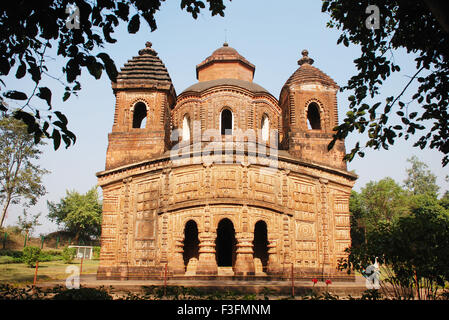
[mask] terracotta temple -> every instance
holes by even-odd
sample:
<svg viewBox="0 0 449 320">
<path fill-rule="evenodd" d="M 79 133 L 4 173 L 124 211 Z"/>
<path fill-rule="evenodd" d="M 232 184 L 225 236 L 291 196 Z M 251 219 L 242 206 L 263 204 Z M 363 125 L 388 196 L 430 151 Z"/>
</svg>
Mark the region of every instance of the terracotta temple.
<svg viewBox="0 0 449 320">
<path fill-rule="evenodd" d="M 112 87 L 116 100 L 112 131 L 109 135 L 105 170 L 96 174 L 103 193 L 103 214 L 100 263 L 97 279 L 143 279 L 160 278 L 166 269 L 170 277 L 245 277 L 285 277 L 290 275 L 292 267 L 297 278 L 325 277 L 331 279 L 352 279 L 337 270 L 337 263 L 351 243 L 350 232 L 349 197 L 357 176 L 348 171 L 344 161 L 345 147 L 343 141 L 338 141 L 330 152 L 327 147 L 332 138 L 334 127 L 338 124 L 337 97 L 338 85 L 327 75 L 313 65 L 313 60 L 305 49 L 298 62 L 299 66 L 286 81 L 278 98 L 253 81 L 255 66 L 226 43 L 196 66 L 197 82 L 177 95 L 166 67 L 151 44 L 147 42 L 146 47 L 124 65 Z"/>
</svg>

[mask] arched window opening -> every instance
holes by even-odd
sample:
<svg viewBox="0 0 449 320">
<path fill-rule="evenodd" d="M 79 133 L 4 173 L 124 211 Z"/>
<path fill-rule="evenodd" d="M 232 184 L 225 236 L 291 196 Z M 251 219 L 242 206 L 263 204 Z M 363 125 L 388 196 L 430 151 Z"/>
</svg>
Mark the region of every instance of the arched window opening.
<svg viewBox="0 0 449 320">
<path fill-rule="evenodd" d="M 139 102 L 135 104 L 133 112 L 133 128 L 145 128 L 146 124 L 147 114 L 147 109 L 146 105 L 142 102 Z"/>
<path fill-rule="evenodd" d="M 228 109 L 224 109 L 221 113 L 221 134 L 224 135 L 232 135 L 233 125 L 233 116 L 232 112 Z"/>
<path fill-rule="evenodd" d="M 264 221 L 260 220 L 255 224 L 254 233 L 254 239 L 253 243 L 254 253 L 254 258 L 259 258 L 262 264 L 264 272 L 266 270 L 268 259 L 268 245 L 267 226 Z"/>
<path fill-rule="evenodd" d="M 318 130 L 321 129 L 320 114 L 319 108 L 317 104 L 313 102 L 309 104 L 307 112 L 307 121 L 308 129 L 314 130 Z"/>
<path fill-rule="evenodd" d="M 196 222 L 192 220 L 190 220 L 185 224 L 184 235 L 183 258 L 185 267 L 187 267 L 191 259 L 194 258 L 199 259 L 199 247 L 198 230 Z"/>
<path fill-rule="evenodd" d="M 262 140 L 264 141 L 268 141 L 269 137 L 269 119 L 267 115 L 265 113 L 262 117 L 261 122 L 261 130 Z"/>
<path fill-rule="evenodd" d="M 182 128 L 182 140 L 185 141 L 189 141 L 190 139 L 190 120 L 188 116 L 189 115 L 185 115 L 183 119 Z"/>
<path fill-rule="evenodd" d="M 224 217 L 219 223 L 217 229 L 217 237 L 215 242 L 216 246 L 216 256 L 217 266 L 222 267 L 233 266 L 235 261 L 236 255 L 236 246 L 237 242 L 235 236 L 235 231 L 232 221 Z"/>
</svg>

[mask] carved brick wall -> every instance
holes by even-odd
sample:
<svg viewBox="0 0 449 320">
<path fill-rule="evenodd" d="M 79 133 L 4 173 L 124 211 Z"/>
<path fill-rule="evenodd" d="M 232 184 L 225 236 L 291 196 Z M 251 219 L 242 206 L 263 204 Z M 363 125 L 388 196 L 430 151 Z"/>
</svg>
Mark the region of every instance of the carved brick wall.
<svg viewBox="0 0 449 320">
<path fill-rule="evenodd" d="M 178 129 L 182 130 L 183 119 L 186 114 L 191 122 L 191 128 L 193 128 L 193 122 L 196 121 L 201 124 L 200 134 L 204 141 L 210 141 L 210 135 L 204 134 L 207 129 L 214 129 L 219 133 L 221 112 L 225 107 L 233 112 L 233 125 L 234 129 L 239 129 L 243 133 L 249 130 L 254 130 L 256 140 L 261 128 L 261 121 L 264 114 L 269 118 L 270 129 L 282 132 L 281 121 L 281 110 L 271 96 L 267 94 L 258 96 L 239 88 L 232 88 L 234 89 L 216 88 L 195 96 L 182 95 L 178 99 L 177 104 L 173 110 L 171 115 L 173 124 L 173 129 Z"/>
<path fill-rule="evenodd" d="M 101 260 L 99 274 L 103 275 L 113 266 L 121 267 L 117 274 L 128 268 L 127 278 L 159 276 L 166 262 L 170 270 L 175 266 L 182 271 L 184 267 L 180 261 L 185 224 L 190 220 L 195 220 L 200 235 L 210 237 L 212 251 L 218 224 L 224 217 L 232 221 L 238 241 L 244 241 L 251 253 L 255 222 L 262 220 L 267 224 L 268 237 L 272 244 L 273 260 L 278 262 L 277 271 L 288 273 L 292 262 L 299 274 L 306 276 L 310 274 L 334 274 L 338 258 L 344 255 L 343 250 L 350 244 L 348 203 L 353 177 L 313 168 L 303 167 L 291 161 L 280 160 L 278 169 L 266 169 L 258 165 L 226 164 L 192 164 L 173 166 L 170 159 L 155 164 L 149 161 L 147 165 L 137 166 L 119 174 L 105 173 L 98 180 L 104 191 L 104 209 Z"/>
</svg>

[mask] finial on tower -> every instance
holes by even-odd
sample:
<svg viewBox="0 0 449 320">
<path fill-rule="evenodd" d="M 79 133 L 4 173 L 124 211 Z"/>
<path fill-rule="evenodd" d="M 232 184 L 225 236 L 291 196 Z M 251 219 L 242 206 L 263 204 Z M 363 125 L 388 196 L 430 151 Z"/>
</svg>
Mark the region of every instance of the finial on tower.
<svg viewBox="0 0 449 320">
<path fill-rule="evenodd" d="M 307 64 L 312 65 L 314 61 L 312 58 L 308 57 L 308 53 L 309 53 L 307 49 L 304 49 L 301 53 L 303 57 L 302 58 L 298 60 L 298 64 L 301 65 L 306 63 Z"/>
<path fill-rule="evenodd" d="M 156 56 L 157 54 L 155 50 L 153 49 L 152 48 L 152 43 L 149 41 L 148 40 L 145 44 L 145 48 L 140 50 L 139 51 L 139 55 L 149 54 L 150 55 Z"/>
</svg>

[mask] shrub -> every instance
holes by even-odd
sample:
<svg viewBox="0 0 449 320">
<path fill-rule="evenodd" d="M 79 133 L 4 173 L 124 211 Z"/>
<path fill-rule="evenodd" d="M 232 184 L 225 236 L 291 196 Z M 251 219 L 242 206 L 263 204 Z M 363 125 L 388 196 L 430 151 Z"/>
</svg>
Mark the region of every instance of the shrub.
<svg viewBox="0 0 449 320">
<path fill-rule="evenodd" d="M 60 292 L 55 295 L 53 299 L 56 300 L 112 300 L 112 297 L 102 288 L 97 289 L 95 288 L 80 288 L 78 289 L 68 289 Z"/>
<path fill-rule="evenodd" d="M 0 250 L 0 264 L 15 263 L 21 263 L 23 262 L 22 259 L 23 254 L 22 251 L 5 249 L 4 250 Z"/>
<path fill-rule="evenodd" d="M 62 252 L 62 259 L 63 259 L 65 263 L 71 263 L 74 259 L 76 255 L 76 248 L 72 248 L 66 247 Z"/>
<path fill-rule="evenodd" d="M 62 260 L 63 258 L 61 254 L 61 252 L 55 251 L 42 251 L 40 255 L 39 261 L 43 262 L 52 261 Z"/>
<path fill-rule="evenodd" d="M 364 291 L 360 299 L 361 300 L 380 300 L 382 299 L 382 295 L 379 290 L 373 289 L 369 289 Z"/>
<path fill-rule="evenodd" d="M 7 256 L 15 258 L 21 259 L 23 255 L 23 253 L 22 251 L 6 249 L 2 249 L 1 251 L 0 249 L 0 256 Z"/>
<path fill-rule="evenodd" d="M 40 256 L 41 250 L 39 247 L 33 246 L 28 246 L 23 249 L 23 254 L 22 259 L 23 263 L 27 264 L 28 266 L 33 267 L 35 266 L 37 261 L 38 261 Z"/>
<path fill-rule="evenodd" d="M 13 285 L 9 284 L 0 284 L 0 300 L 42 300 L 48 296 L 48 290 L 45 291 L 38 287 L 29 286 L 23 287 L 17 287 Z"/>
<path fill-rule="evenodd" d="M 45 250 L 44 252 L 49 255 L 54 256 L 60 256 L 62 254 L 62 250 Z"/>
<path fill-rule="evenodd" d="M 100 246 L 94 246 L 93 249 L 93 258 L 95 259 L 99 259 L 100 257 Z"/>
<path fill-rule="evenodd" d="M 0 264 L 8 264 L 15 263 L 15 259 L 13 257 L 9 256 L 0 256 Z"/>
</svg>

